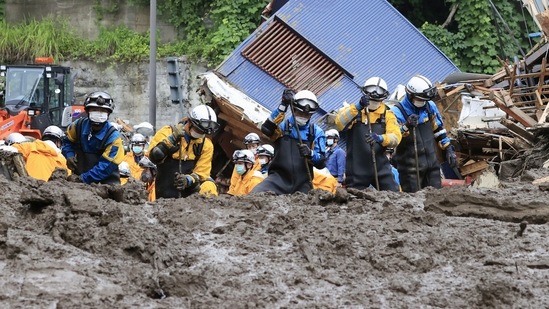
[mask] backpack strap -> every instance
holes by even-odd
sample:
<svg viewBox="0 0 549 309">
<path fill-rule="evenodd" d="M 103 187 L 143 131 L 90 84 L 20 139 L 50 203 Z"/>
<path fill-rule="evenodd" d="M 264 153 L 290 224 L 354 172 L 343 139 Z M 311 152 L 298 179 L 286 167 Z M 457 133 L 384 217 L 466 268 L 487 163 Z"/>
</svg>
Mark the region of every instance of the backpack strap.
<svg viewBox="0 0 549 309">
<path fill-rule="evenodd" d="M 105 135 L 105 136 L 101 142 L 100 146 L 99 147 L 99 153 L 103 153 L 104 152 L 106 148 L 106 144 L 111 135 L 115 132 L 113 131 L 117 131 L 117 129 L 115 127 L 111 126 Z"/>
</svg>

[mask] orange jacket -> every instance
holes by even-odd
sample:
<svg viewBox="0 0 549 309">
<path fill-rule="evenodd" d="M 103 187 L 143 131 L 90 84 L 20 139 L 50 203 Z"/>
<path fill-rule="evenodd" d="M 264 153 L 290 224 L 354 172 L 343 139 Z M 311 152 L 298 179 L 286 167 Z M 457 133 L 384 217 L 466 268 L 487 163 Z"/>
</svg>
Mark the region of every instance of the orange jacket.
<svg viewBox="0 0 549 309">
<path fill-rule="evenodd" d="M 331 175 L 327 168 L 321 169 L 313 168 L 313 172 L 314 176 L 313 181 L 313 188 L 316 189 L 322 189 L 335 194 L 335 193 L 337 186 L 337 179 Z"/>
<path fill-rule="evenodd" d="M 14 147 L 22 154 L 26 163 L 25 167 L 29 175 L 34 178 L 46 181 L 48 181 L 56 167 L 66 169 L 70 175 L 70 171 L 68 170 L 65 157 L 61 154 L 61 150 L 51 141 L 34 140 L 36 141 L 11 145 Z"/>
<path fill-rule="evenodd" d="M 234 183 L 234 187 L 231 181 L 231 187 L 227 193 L 234 196 L 239 196 L 249 194 L 255 186 L 264 180 L 265 176 L 259 171 L 255 170 L 254 171 L 254 167 L 242 176 L 238 175 L 238 177 Z"/>
</svg>

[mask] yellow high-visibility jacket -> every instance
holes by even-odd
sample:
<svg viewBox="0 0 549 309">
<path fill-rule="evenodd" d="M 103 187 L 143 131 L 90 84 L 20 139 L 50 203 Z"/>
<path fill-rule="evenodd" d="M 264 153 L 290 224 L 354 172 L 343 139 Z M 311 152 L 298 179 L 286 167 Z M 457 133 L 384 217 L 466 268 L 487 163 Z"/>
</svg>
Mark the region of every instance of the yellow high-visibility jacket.
<svg viewBox="0 0 549 309">
<path fill-rule="evenodd" d="M 332 176 L 327 168 L 320 169 L 314 168 L 313 167 L 313 172 L 314 176 L 313 181 L 313 188 L 316 189 L 322 189 L 335 194 L 336 189 L 338 183 L 336 178 Z"/>
<path fill-rule="evenodd" d="M 265 178 L 263 174 L 259 171 L 255 170 L 253 168 L 242 176 L 238 175 L 239 176 L 233 187 L 231 182 L 231 187 L 227 193 L 234 196 L 239 196 L 249 194 L 257 184 L 261 183 Z"/>
<path fill-rule="evenodd" d="M 48 181 L 56 167 L 66 169 L 70 175 L 70 170 L 68 170 L 65 157 L 61 153 L 61 151 L 53 142 L 49 141 L 35 140 L 36 141 L 11 145 L 14 147 L 22 154 L 26 163 L 25 167 L 29 175 L 33 178 Z"/>
</svg>

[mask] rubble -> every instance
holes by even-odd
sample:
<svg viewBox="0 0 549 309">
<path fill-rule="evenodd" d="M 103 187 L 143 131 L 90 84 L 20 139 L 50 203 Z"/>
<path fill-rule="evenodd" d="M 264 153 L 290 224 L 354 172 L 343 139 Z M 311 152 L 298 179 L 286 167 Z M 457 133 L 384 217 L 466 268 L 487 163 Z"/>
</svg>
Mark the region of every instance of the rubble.
<svg viewBox="0 0 549 309">
<path fill-rule="evenodd" d="M 478 179 L 483 172 L 490 168 L 494 169 L 499 178 L 503 180 L 520 176 L 524 170 L 541 167 L 549 158 L 547 151 L 549 139 L 549 123 L 547 123 L 549 112 L 549 73 L 545 52 L 549 47 L 549 43 L 544 39 L 522 60 L 512 63 L 502 62 L 502 69 L 492 75 L 460 73 L 451 75 L 437 85 L 438 93 L 436 101 L 445 118 L 445 126 L 449 132 L 458 153 L 461 176 L 471 178 L 473 182 Z"/>
</svg>

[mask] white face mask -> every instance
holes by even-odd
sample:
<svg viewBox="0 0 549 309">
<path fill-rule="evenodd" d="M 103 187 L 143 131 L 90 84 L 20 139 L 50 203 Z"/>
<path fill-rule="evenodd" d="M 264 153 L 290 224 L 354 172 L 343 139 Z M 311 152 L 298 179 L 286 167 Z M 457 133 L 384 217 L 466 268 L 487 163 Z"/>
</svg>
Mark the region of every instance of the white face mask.
<svg viewBox="0 0 549 309">
<path fill-rule="evenodd" d="M 418 108 L 424 107 L 426 105 L 426 101 L 420 100 L 413 100 L 413 105 L 417 107 Z"/>
<path fill-rule="evenodd" d="M 88 116 L 90 121 L 96 123 L 105 123 L 108 119 L 108 114 L 107 112 L 95 111 L 91 111 Z"/>
<path fill-rule="evenodd" d="M 368 106 L 368 109 L 372 111 L 376 110 L 380 107 L 381 103 L 381 101 L 378 101 L 370 100 L 370 102 Z"/>
<path fill-rule="evenodd" d="M 205 136 L 205 134 L 201 134 L 191 129 L 190 132 L 191 137 L 194 139 L 204 138 Z"/>
<path fill-rule="evenodd" d="M 307 122 L 309 119 L 310 118 L 296 116 L 295 119 L 298 126 L 304 126 Z"/>
<path fill-rule="evenodd" d="M 263 165 L 267 164 L 267 159 L 265 158 L 260 158 L 259 161 L 260 164 Z"/>
<path fill-rule="evenodd" d="M 330 139 L 332 138 L 326 140 L 327 147 L 328 146 L 332 146 L 334 143 L 334 139 Z"/>
</svg>

